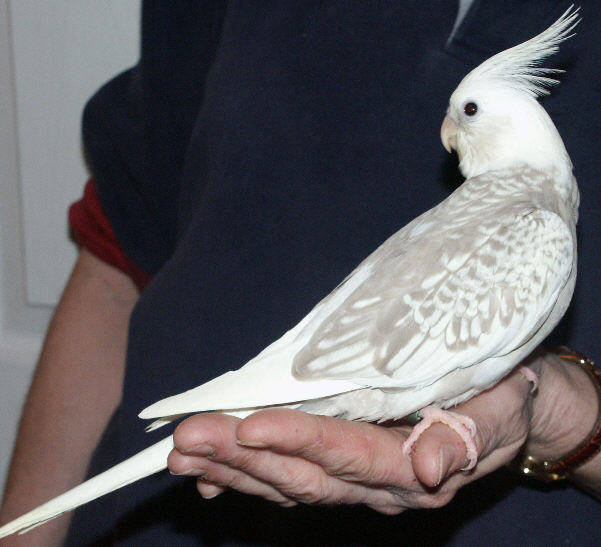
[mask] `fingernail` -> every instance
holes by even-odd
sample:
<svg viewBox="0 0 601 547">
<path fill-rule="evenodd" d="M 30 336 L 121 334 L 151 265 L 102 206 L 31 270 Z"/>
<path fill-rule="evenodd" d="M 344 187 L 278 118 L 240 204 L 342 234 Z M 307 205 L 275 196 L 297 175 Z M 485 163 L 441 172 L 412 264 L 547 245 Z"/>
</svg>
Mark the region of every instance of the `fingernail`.
<svg viewBox="0 0 601 547">
<path fill-rule="evenodd" d="M 209 457 L 214 456 L 216 451 L 215 448 L 207 444 L 202 443 L 191 448 L 186 450 L 179 449 L 179 452 L 186 455 L 191 455 L 205 457 Z"/>
<path fill-rule="evenodd" d="M 258 448 L 268 448 L 269 445 L 263 442 L 257 441 L 250 441 L 236 440 L 237 444 L 241 446 L 247 447 Z"/>
<path fill-rule="evenodd" d="M 180 472 L 175 472 L 169 469 L 169 473 L 174 476 L 194 476 L 201 477 L 204 475 L 204 471 L 200 469 L 194 468 L 190 468 Z"/>
<path fill-rule="evenodd" d="M 455 469 L 453 469 L 455 457 L 455 447 L 451 444 L 442 444 L 439 450 L 439 472 L 438 479 L 435 486 L 437 486 Z"/>
</svg>

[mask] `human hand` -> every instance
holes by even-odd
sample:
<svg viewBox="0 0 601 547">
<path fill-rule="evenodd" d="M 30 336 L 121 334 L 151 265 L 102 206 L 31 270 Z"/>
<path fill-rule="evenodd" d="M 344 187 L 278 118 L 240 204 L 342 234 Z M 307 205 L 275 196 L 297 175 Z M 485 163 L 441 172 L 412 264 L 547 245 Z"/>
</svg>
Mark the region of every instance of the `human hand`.
<svg viewBox="0 0 601 547">
<path fill-rule="evenodd" d="M 411 460 L 402 455 L 401 447 L 410 430 L 408 425 L 377 425 L 312 415 L 292 410 L 274 409 L 257 412 L 243 420 L 220 414 L 195 415 L 179 425 L 174 434 L 175 447 L 167 462 L 172 472 L 197 477 L 198 491 L 206 498 L 214 497 L 228 488 L 263 497 L 285 506 L 301 503 L 319 504 L 360 503 L 386 514 L 396 514 L 408 508 L 432 508 L 447 504 L 462 486 L 498 468 L 513 458 L 527 438 L 531 416 L 530 385 L 517 370 L 493 388 L 457 407 L 453 410 L 470 416 L 477 424 L 476 444 L 479 456 L 477 467 L 468 473 L 459 470 L 467 464 L 465 445 L 458 435 L 442 423 L 433 425 L 416 442 Z"/>
</svg>

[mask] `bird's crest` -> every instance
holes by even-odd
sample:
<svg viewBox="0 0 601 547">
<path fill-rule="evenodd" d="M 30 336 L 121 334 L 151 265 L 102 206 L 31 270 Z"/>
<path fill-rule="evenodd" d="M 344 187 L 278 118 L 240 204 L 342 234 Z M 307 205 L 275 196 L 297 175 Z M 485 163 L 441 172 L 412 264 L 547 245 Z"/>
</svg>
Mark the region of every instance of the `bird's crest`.
<svg viewBox="0 0 601 547">
<path fill-rule="evenodd" d="M 559 19 L 543 32 L 529 40 L 495 55 L 484 62 L 468 74 L 461 83 L 470 83 L 476 80 L 481 81 L 497 82 L 536 97 L 549 94 L 549 87 L 560 82 L 550 76 L 564 71 L 563 70 L 544 68 L 539 66 L 544 59 L 558 51 L 559 44 L 572 36 L 571 32 L 580 21 L 579 9 L 571 5 Z"/>
</svg>

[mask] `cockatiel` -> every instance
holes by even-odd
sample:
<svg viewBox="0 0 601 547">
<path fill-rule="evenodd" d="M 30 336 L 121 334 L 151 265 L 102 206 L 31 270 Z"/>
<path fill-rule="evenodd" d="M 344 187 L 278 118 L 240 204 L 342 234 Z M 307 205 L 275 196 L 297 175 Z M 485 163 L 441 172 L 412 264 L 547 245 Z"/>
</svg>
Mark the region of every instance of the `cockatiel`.
<svg viewBox="0 0 601 547">
<path fill-rule="evenodd" d="M 148 429 L 154 429 L 190 412 L 216 411 L 243 416 L 266 406 L 284 406 L 348 419 L 377 421 L 395 419 L 422 409 L 426 423 L 436 419 L 452 425 L 464 437 L 472 466 L 477 455 L 469 450 L 474 424 L 443 411 L 494 385 L 507 374 L 549 334 L 568 307 L 576 279 L 576 226 L 579 196 L 571 162 L 554 124 L 536 99 L 557 82 L 550 76 L 557 71 L 538 67 L 542 60 L 556 51 L 578 22 L 578 10 L 569 9 L 552 26 L 531 40 L 493 56 L 467 75 L 452 94 L 440 134 L 446 149 L 456 149 L 466 181 L 444 201 L 406 225 L 366 258 L 332 293 L 320 302 L 299 324 L 237 371 L 229 372 L 197 388 L 155 403 L 140 414 L 141 418 L 159 418 Z M 104 494 L 165 468 L 173 442 L 170 436 L 120 464 L 0 528 L 0 537 L 37 525 Z M 407 454 L 419 432 L 414 432 L 404 447 Z"/>
</svg>

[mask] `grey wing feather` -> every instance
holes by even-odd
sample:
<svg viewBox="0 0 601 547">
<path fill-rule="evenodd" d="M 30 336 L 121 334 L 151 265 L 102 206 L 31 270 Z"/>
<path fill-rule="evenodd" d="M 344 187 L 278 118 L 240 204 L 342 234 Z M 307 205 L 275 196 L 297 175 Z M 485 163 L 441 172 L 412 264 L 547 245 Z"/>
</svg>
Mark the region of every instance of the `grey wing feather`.
<svg viewBox="0 0 601 547">
<path fill-rule="evenodd" d="M 381 252 L 377 262 L 372 264 L 369 277 L 338 308 L 333 310 L 314 330 L 309 341 L 294 358 L 293 372 L 298 379 L 348 379 L 379 387 L 403 387 L 424 385 L 435 381 L 454 368 L 475 364 L 487 358 L 508 353 L 532 337 L 550 312 L 573 267 L 574 249 L 571 231 L 558 215 L 548 211 L 512 207 L 502 216 L 477 224 L 470 223 L 428 236 L 428 229 L 409 245 L 401 245 L 398 254 Z"/>
</svg>

